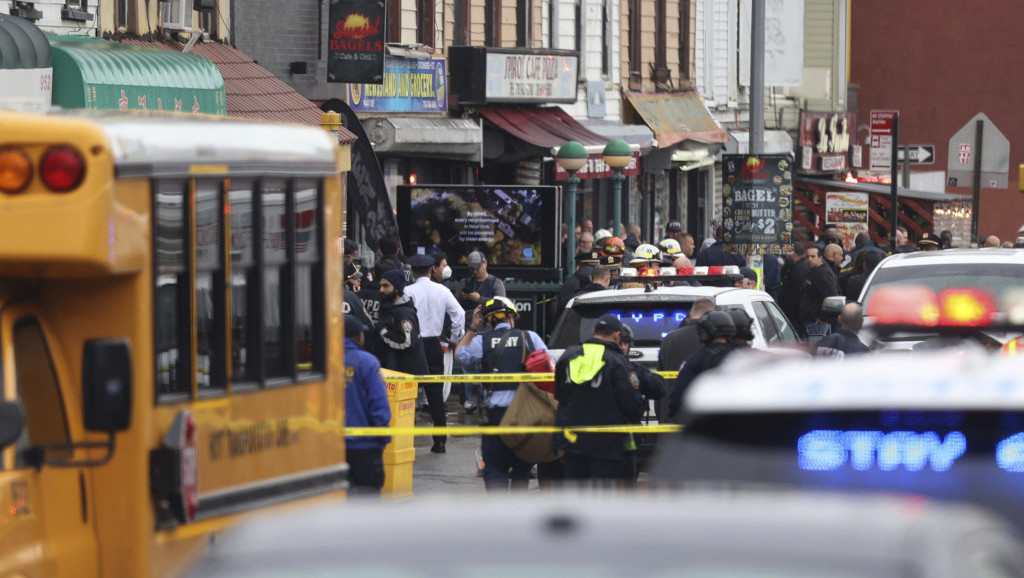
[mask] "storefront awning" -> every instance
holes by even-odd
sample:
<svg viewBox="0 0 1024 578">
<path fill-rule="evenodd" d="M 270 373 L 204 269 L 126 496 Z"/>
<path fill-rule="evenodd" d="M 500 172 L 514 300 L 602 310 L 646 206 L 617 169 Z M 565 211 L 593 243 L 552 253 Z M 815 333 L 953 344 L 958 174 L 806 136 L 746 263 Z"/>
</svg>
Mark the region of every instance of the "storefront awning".
<svg viewBox="0 0 1024 578">
<path fill-rule="evenodd" d="M 521 107 L 483 106 L 476 108 L 484 118 L 508 134 L 535 146 L 546 149 L 560 146 L 571 139 L 585 145 L 604 145 L 610 140 L 588 129 L 559 107 Z"/>
<path fill-rule="evenodd" d="M 626 93 L 626 97 L 639 117 L 653 131 L 659 147 L 664 148 L 686 140 L 695 140 L 707 143 L 727 143 L 730 137 L 708 110 L 699 94 L 693 91 L 674 93 Z"/>
<path fill-rule="evenodd" d="M 478 162 L 481 160 L 483 137 L 481 126 L 470 119 L 409 117 L 390 116 L 362 118 L 361 123 L 377 153 L 405 154 L 410 153 L 437 158 L 453 158 Z"/>
<path fill-rule="evenodd" d="M 645 125 L 637 124 L 626 124 L 597 119 L 584 119 L 580 121 L 583 126 L 609 140 L 620 139 L 632 145 L 637 145 L 640 149 L 640 154 L 645 155 L 652 149 L 658 147 L 659 143 L 655 140 L 653 132 Z"/>
<path fill-rule="evenodd" d="M 226 113 L 224 82 L 218 70 L 209 60 L 193 54 L 185 54 L 134 46 L 90 37 L 61 36 L 49 38 L 51 44 L 54 76 L 53 104 L 66 108 L 77 108 L 135 110 L 165 110 L 222 115 Z"/>
<path fill-rule="evenodd" d="M 794 181 L 796 185 L 805 185 L 821 187 L 824 191 L 828 189 L 854 191 L 885 195 L 891 195 L 891 185 L 875 183 L 849 182 L 824 178 L 818 178 L 802 175 L 796 175 Z M 897 187 L 897 194 L 899 198 L 922 200 L 934 202 L 970 202 L 972 199 L 971 195 L 954 194 L 942 192 L 920 190 Z"/>
<path fill-rule="evenodd" d="M 794 143 L 792 138 L 786 131 L 778 130 L 764 130 L 763 154 L 789 154 L 794 151 L 793 147 Z M 723 152 L 727 154 L 746 154 L 750 152 L 749 143 L 750 132 L 744 131 L 729 131 L 730 141 L 726 143 Z"/>
<path fill-rule="evenodd" d="M 0 69 L 21 69 L 50 68 L 50 46 L 45 34 L 37 27 L 29 21 L 19 17 L 4 14 L 0 14 Z"/>
</svg>

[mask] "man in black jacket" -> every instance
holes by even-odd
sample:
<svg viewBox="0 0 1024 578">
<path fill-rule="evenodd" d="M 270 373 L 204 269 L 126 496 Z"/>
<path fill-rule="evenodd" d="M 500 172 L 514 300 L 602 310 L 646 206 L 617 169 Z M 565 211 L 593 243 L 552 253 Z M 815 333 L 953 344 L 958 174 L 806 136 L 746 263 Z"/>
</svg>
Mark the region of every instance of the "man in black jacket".
<svg viewBox="0 0 1024 578">
<path fill-rule="evenodd" d="M 824 338 L 818 342 L 815 354 L 816 357 L 829 357 L 842 360 L 846 355 L 866 353 L 871 350 L 859 339 L 858 334 L 863 325 L 863 311 L 858 303 L 849 303 L 841 310 L 839 318 L 840 329 Z"/>
<path fill-rule="evenodd" d="M 639 391 L 640 379 L 620 350 L 622 323 L 614 315 L 603 315 L 594 327 L 593 337 L 578 345 L 568 348 L 557 362 L 555 372 L 556 397 L 559 401 L 555 425 L 565 428 L 576 426 L 638 424 L 643 414 L 644 401 Z M 567 433 L 553 437 L 553 446 L 566 452 L 563 458 L 566 480 L 601 480 L 606 482 L 621 479 L 625 446 L 630 441 L 626 433 Z"/>
<path fill-rule="evenodd" d="M 800 318 L 810 338 L 827 335 L 831 332 L 831 326 L 829 322 L 821 318 L 821 310 L 824 299 L 830 296 L 841 296 L 838 280 L 832 266 L 824 262 L 823 258 L 816 247 L 809 247 L 807 251 L 807 258 L 810 271 L 805 282 L 800 302 Z"/>
<path fill-rule="evenodd" d="M 806 256 L 806 245 L 800 241 L 793 244 L 793 251 L 787 255 L 786 262 L 782 268 L 782 279 L 778 299 L 778 303 L 795 328 L 800 337 L 806 338 L 806 331 L 799 315 L 800 302 L 803 286 L 809 272 L 809 268 Z"/>
</svg>

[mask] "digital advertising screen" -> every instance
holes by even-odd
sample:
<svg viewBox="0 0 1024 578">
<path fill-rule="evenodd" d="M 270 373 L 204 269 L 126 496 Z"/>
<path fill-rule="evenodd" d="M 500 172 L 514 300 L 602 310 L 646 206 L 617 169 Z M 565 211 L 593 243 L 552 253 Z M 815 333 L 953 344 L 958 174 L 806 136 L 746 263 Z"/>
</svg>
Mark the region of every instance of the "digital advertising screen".
<svg viewBox="0 0 1024 578">
<path fill-rule="evenodd" d="M 487 259 L 489 269 L 556 268 L 559 243 L 559 187 L 514 185 L 504 186 L 470 186 L 436 185 L 432 186 L 399 186 L 397 190 L 397 214 L 399 222 L 407 225 L 400 228 L 403 248 L 406 255 L 445 253 L 451 267 L 466 266 L 468 255 L 474 251 L 481 251 Z"/>
</svg>

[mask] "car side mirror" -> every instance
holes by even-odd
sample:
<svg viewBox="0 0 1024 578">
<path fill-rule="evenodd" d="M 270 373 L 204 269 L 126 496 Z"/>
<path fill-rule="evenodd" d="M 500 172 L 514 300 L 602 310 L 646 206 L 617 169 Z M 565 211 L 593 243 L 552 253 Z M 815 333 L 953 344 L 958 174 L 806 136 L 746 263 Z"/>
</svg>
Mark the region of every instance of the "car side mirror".
<svg viewBox="0 0 1024 578">
<path fill-rule="evenodd" d="M 24 429 L 24 417 L 20 406 L 17 402 L 3 401 L 0 404 L 0 449 L 12 444 L 18 440 Z"/>
<path fill-rule="evenodd" d="M 84 344 L 82 374 L 84 424 L 87 430 L 109 432 L 126 430 L 130 424 L 132 397 L 132 376 L 130 342 L 124 339 L 90 339 Z"/>
</svg>

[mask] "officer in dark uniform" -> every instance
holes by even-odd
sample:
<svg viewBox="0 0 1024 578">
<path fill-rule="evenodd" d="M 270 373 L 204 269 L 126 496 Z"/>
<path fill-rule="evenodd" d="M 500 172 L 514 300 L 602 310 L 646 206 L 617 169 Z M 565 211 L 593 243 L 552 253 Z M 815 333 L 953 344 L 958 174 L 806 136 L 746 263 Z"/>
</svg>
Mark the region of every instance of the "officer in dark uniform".
<svg viewBox="0 0 1024 578">
<path fill-rule="evenodd" d="M 567 349 L 556 364 L 555 377 L 556 396 L 559 401 L 555 425 L 564 428 L 588 425 L 626 425 L 639 423 L 643 414 L 645 402 L 641 394 L 639 377 L 620 350 L 622 324 L 615 316 L 606 314 L 599 319 L 594 328 L 593 336 L 582 343 Z M 567 433 L 553 437 L 554 448 L 564 450 L 563 464 L 566 480 L 620 480 L 622 476 L 624 447 L 628 442 L 628 435 L 619 433 Z"/>
<path fill-rule="evenodd" d="M 629 351 L 633 343 L 633 330 L 626 324 L 622 324 L 620 348 L 624 356 L 626 356 L 631 369 L 635 372 L 639 381 L 639 392 L 644 396 L 645 400 L 654 400 L 656 406 L 661 399 L 667 396 L 670 390 L 669 385 L 663 377 L 653 372 L 645 366 L 629 359 Z M 634 438 L 633 434 L 629 434 L 630 438 L 627 442 L 624 453 L 623 466 L 623 477 L 630 486 L 637 481 L 639 472 L 636 443 L 643 440 Z M 644 406 L 649 408 L 649 404 L 645 402 Z"/>
<path fill-rule="evenodd" d="M 368 328 L 373 327 L 373 323 L 367 313 L 362 300 L 358 295 L 360 281 L 363 275 L 359 267 L 354 264 L 349 264 L 344 267 L 344 274 L 345 278 L 343 310 L 344 314 L 353 316 L 359 321 L 361 325 Z M 367 335 L 365 347 L 368 351 L 375 351 L 376 345 L 376 337 L 372 332 Z"/>
<path fill-rule="evenodd" d="M 411 299 L 403 293 L 405 286 L 405 277 L 402 271 L 396 269 L 385 272 L 380 280 L 380 288 L 382 308 L 380 320 L 374 329 L 380 338 L 378 354 L 382 367 L 393 370 L 415 375 L 423 375 L 428 374 L 427 360 L 420 332 L 417 313 Z M 434 444 L 431 451 L 437 453 L 444 453 L 446 436 L 434 436 Z"/>
<path fill-rule="evenodd" d="M 601 257 L 600 253 L 596 251 L 576 254 L 576 258 L 577 271 L 565 281 L 560 289 L 557 301 L 557 305 L 556 318 L 563 311 L 570 300 L 578 294 L 585 287 L 591 283 L 591 274 L 594 266 L 600 263 Z"/>
<path fill-rule="evenodd" d="M 669 416 L 678 421 L 683 400 L 686 391 L 696 377 L 706 370 L 710 369 L 719 365 L 726 354 L 733 350 L 730 341 L 736 333 L 736 328 L 729 314 L 724 311 L 712 311 L 701 317 L 697 326 L 703 344 L 703 348 L 686 359 L 680 369 L 677 377 L 673 384 L 673 388 L 669 402 Z"/>
<path fill-rule="evenodd" d="M 753 320 L 744 309 L 729 309 L 726 311 L 732 320 L 735 327 L 735 333 L 732 339 L 730 340 L 733 350 L 742 349 L 749 349 L 755 337 L 753 331 Z"/>
</svg>

